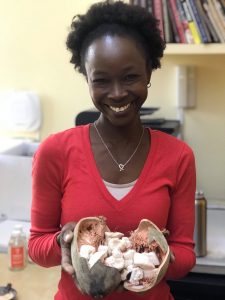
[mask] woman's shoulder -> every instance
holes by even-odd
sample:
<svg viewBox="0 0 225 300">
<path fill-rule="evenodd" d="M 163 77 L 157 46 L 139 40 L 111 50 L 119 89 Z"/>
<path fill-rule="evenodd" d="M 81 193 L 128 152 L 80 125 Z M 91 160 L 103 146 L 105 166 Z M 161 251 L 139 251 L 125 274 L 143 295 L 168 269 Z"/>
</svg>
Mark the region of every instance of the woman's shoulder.
<svg viewBox="0 0 225 300">
<path fill-rule="evenodd" d="M 189 144 L 185 141 L 180 139 L 180 138 L 164 132 L 157 130 L 152 130 L 151 128 L 151 135 L 153 140 L 157 141 L 158 144 L 161 149 L 165 149 L 168 152 L 173 152 L 178 153 L 179 151 L 183 152 L 192 153 L 193 151 Z"/>
<path fill-rule="evenodd" d="M 38 152 L 42 152 L 53 153 L 62 152 L 62 148 L 65 151 L 66 148 L 70 147 L 75 144 L 77 145 L 82 140 L 85 135 L 86 132 L 88 131 L 89 125 L 80 125 L 82 126 L 78 126 L 71 128 L 55 133 L 53 133 L 46 137 L 40 144 L 37 150 Z"/>
<path fill-rule="evenodd" d="M 75 140 L 82 138 L 82 137 L 88 129 L 89 125 L 81 125 L 79 126 L 73 127 L 62 131 L 50 134 L 50 135 L 43 140 L 42 144 L 46 144 L 63 143 L 63 144 L 67 141 L 77 139 Z"/>
</svg>

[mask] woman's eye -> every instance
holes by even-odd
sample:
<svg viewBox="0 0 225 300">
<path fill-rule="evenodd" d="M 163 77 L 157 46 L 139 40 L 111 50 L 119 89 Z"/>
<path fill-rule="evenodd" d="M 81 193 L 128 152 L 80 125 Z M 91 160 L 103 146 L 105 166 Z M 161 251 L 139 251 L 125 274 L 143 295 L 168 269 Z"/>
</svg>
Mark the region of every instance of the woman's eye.
<svg viewBox="0 0 225 300">
<path fill-rule="evenodd" d="M 125 80 L 126 82 L 130 82 L 135 81 L 138 77 L 138 75 L 136 74 L 130 74 L 125 76 Z"/>
<path fill-rule="evenodd" d="M 91 82 L 94 84 L 106 84 L 108 82 L 107 79 L 103 78 L 97 78 L 99 79 L 95 79 Z"/>
</svg>

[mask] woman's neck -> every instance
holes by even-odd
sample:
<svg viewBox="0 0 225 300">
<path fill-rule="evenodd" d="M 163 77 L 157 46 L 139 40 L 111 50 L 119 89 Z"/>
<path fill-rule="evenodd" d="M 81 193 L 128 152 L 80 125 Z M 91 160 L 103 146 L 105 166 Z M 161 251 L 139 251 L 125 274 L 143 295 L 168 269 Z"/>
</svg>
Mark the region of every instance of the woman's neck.
<svg viewBox="0 0 225 300">
<path fill-rule="evenodd" d="M 100 116 L 98 120 L 95 123 L 101 135 L 105 142 L 116 143 L 124 144 L 131 143 L 135 143 L 142 133 L 143 129 L 143 127 L 141 123 L 140 118 L 138 118 L 131 123 L 129 123 L 123 126 L 117 126 L 113 125 L 110 121 L 102 116 Z"/>
</svg>

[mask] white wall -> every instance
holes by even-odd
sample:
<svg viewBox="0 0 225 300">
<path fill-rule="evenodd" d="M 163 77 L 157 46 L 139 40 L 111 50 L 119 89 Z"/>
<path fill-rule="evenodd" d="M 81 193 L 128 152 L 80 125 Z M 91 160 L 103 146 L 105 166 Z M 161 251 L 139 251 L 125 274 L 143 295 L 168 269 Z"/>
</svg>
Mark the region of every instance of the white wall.
<svg viewBox="0 0 225 300">
<path fill-rule="evenodd" d="M 85 81 L 82 76 L 76 73 L 70 63 L 70 53 L 66 50 L 65 41 L 72 18 L 75 14 L 85 12 L 90 4 L 98 1 L 87 0 L 83 1 L 69 0 L 21 0 L 17 1 L 11 0 L 0 0 L 0 87 L 0 91 L 12 89 L 27 89 L 36 91 L 40 97 L 42 104 L 44 119 L 41 134 L 42 139 L 54 132 L 74 126 L 74 118 L 77 113 L 92 106 Z M 197 68 L 197 108 L 186 110 L 185 117 L 184 138 L 194 149 L 196 156 L 198 183 L 198 187 L 204 190 L 209 199 L 225 199 L 225 87 L 224 83 L 225 73 L 225 55 L 212 56 L 180 56 L 166 56 L 162 63 L 162 69 L 153 72 L 152 85 L 146 105 L 161 107 L 159 112 L 154 116 L 159 116 L 175 118 L 177 114 L 176 107 L 176 91 L 175 68 L 177 64 L 194 64 Z"/>
</svg>

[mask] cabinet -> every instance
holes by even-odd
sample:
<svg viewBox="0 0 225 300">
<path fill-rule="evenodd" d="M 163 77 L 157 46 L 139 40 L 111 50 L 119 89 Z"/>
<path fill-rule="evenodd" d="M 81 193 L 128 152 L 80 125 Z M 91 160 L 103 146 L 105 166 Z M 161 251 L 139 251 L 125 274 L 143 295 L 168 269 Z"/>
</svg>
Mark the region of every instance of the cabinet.
<svg viewBox="0 0 225 300">
<path fill-rule="evenodd" d="M 170 287 L 175 300 L 214 300 L 225 300 L 225 280 L 224 275 L 203 274 L 197 273 L 190 273 L 182 279 L 178 280 L 169 280 L 168 283 Z"/>
</svg>

